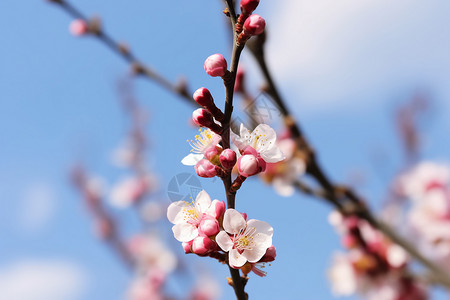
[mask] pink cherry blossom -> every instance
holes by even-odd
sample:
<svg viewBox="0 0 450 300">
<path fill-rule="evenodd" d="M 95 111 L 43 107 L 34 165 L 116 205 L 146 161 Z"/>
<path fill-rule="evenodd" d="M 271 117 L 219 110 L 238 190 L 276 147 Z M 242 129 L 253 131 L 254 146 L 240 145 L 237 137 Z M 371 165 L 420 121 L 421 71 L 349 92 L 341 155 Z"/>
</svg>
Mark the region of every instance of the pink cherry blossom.
<svg viewBox="0 0 450 300">
<path fill-rule="evenodd" d="M 200 133 L 195 136 L 195 140 L 190 140 L 189 143 L 192 148 L 190 154 L 183 158 L 181 162 L 185 165 L 192 166 L 196 165 L 201 159 L 205 158 L 205 153 L 212 148 L 216 148 L 221 139 L 220 135 L 215 133 L 209 129 L 199 129 Z"/>
<path fill-rule="evenodd" d="M 241 151 L 245 151 L 249 147 L 253 148 L 256 152 L 256 156 L 260 156 L 266 163 L 275 163 L 285 159 L 284 155 L 276 144 L 276 132 L 269 126 L 265 124 L 260 124 L 251 132 L 241 123 L 240 131 L 240 135 L 236 135 L 235 133 L 231 132 L 231 136 L 234 143 Z"/>
<path fill-rule="evenodd" d="M 220 232 L 216 237 L 216 241 L 222 250 L 229 253 L 229 264 L 233 267 L 242 267 L 246 262 L 255 263 L 259 261 L 265 254 L 267 250 L 272 244 L 273 229 L 268 223 L 253 219 L 246 221 L 242 214 L 234 209 L 227 209 L 224 215 L 223 224 L 224 230 Z"/>
<path fill-rule="evenodd" d="M 210 197 L 203 189 L 197 196 L 194 202 L 190 203 L 185 201 L 178 201 L 173 203 L 168 207 L 167 216 L 170 222 L 174 224 L 172 230 L 176 239 L 181 242 L 189 242 L 199 235 L 198 227 L 204 215 L 208 215 L 214 217 L 217 215 L 217 202 L 212 202 Z"/>
</svg>

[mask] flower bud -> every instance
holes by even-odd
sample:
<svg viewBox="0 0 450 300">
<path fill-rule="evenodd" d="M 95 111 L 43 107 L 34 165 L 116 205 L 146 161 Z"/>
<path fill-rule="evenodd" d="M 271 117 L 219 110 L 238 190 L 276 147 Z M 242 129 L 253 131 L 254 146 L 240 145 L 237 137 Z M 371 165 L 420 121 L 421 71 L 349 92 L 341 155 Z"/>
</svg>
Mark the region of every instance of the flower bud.
<svg viewBox="0 0 450 300">
<path fill-rule="evenodd" d="M 204 255 L 213 250 L 215 246 L 214 242 L 209 238 L 207 237 L 201 236 L 197 236 L 193 241 L 192 245 L 192 249 L 193 253 L 200 255 Z"/>
<path fill-rule="evenodd" d="M 88 33 L 89 29 L 88 25 L 85 20 L 80 19 L 76 19 L 72 21 L 69 28 L 70 33 L 75 36 L 81 36 L 87 33 Z"/>
<path fill-rule="evenodd" d="M 217 108 L 215 104 L 212 96 L 208 89 L 207 89 L 203 87 L 198 89 L 197 89 L 195 93 L 193 95 L 194 100 L 200 105 L 208 110 L 213 116 L 216 120 L 223 121 L 224 119 L 224 115 L 222 111 L 218 108 Z"/>
<path fill-rule="evenodd" d="M 205 159 L 201 159 L 195 166 L 195 170 L 198 176 L 206 178 L 211 178 L 217 175 L 216 166 L 209 161 Z"/>
<path fill-rule="evenodd" d="M 358 242 L 355 237 L 351 234 L 347 234 L 342 237 L 341 242 L 343 246 L 349 249 L 354 247 L 357 246 Z"/>
<path fill-rule="evenodd" d="M 259 0 L 241 0 L 240 5 L 242 14 L 250 15 L 256 8 L 259 4 Z"/>
<path fill-rule="evenodd" d="M 205 107 L 205 108 L 215 104 L 214 103 L 213 98 L 209 90 L 203 87 L 201 87 L 194 92 L 193 97 L 196 102 L 201 106 Z"/>
<path fill-rule="evenodd" d="M 248 35 L 258 35 L 264 32 L 265 26 L 265 21 L 261 16 L 254 14 L 250 16 L 249 16 L 245 22 L 244 25 L 244 33 Z"/>
<path fill-rule="evenodd" d="M 276 249 L 272 244 L 266 251 L 266 252 L 259 262 L 271 262 L 275 260 L 276 256 Z"/>
<path fill-rule="evenodd" d="M 224 57 L 220 54 L 215 54 L 210 56 L 206 59 L 204 64 L 204 68 L 207 74 L 213 77 L 222 77 L 226 74 L 227 70 L 227 62 Z"/>
<path fill-rule="evenodd" d="M 190 242 L 184 242 L 183 241 L 182 246 L 184 250 L 186 255 L 187 254 L 192 253 L 192 247 L 193 241 L 188 241 Z"/>
<path fill-rule="evenodd" d="M 205 109 L 200 108 L 198 109 L 197 109 L 193 112 L 192 117 L 195 124 L 202 127 L 209 127 L 214 123 L 212 114 L 208 111 Z"/>
<path fill-rule="evenodd" d="M 199 227 L 198 225 L 199 234 L 206 236 L 213 236 L 219 233 L 220 229 L 218 221 L 214 218 L 210 216 L 204 216 L 200 222 Z"/>
<path fill-rule="evenodd" d="M 229 170 L 233 168 L 236 163 L 237 159 L 236 152 L 230 149 L 226 149 L 219 155 L 220 162 L 225 169 Z"/>
<path fill-rule="evenodd" d="M 208 215 L 209 215 L 217 219 L 221 218 L 223 216 L 226 209 L 225 201 L 213 200 L 210 206 L 207 211 Z"/>
<path fill-rule="evenodd" d="M 213 146 L 205 150 L 204 156 L 210 161 L 215 161 L 213 160 L 218 158 L 216 157 L 220 154 L 219 151 L 216 146 Z"/>
<path fill-rule="evenodd" d="M 239 158 L 237 162 L 238 166 L 238 170 L 240 175 L 247 177 L 255 175 L 265 170 L 266 164 L 263 159 L 262 159 L 250 154 L 245 154 Z"/>
</svg>

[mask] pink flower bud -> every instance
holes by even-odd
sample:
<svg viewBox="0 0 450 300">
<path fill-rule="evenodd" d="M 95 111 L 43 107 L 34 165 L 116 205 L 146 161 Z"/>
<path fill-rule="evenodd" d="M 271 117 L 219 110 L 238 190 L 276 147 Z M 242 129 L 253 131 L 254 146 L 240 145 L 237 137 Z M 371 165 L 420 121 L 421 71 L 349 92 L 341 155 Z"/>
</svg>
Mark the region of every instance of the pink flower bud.
<svg viewBox="0 0 450 300">
<path fill-rule="evenodd" d="M 221 134 L 222 130 L 222 127 L 216 123 L 215 122 L 213 118 L 213 115 L 209 111 L 205 109 L 199 108 L 193 112 L 192 119 L 195 124 L 202 127 L 207 127 L 211 129 L 214 133 Z M 218 115 L 219 120 L 222 119 L 222 115 Z"/>
<path fill-rule="evenodd" d="M 247 177 L 255 175 L 265 170 L 266 164 L 264 160 L 253 155 L 249 154 L 245 154 L 239 158 L 237 162 L 238 166 L 238 170 L 240 175 Z"/>
<path fill-rule="evenodd" d="M 261 259 L 259 262 L 271 262 L 275 260 L 276 256 L 276 248 L 272 245 L 267 249 L 265 254 Z"/>
<path fill-rule="evenodd" d="M 215 249 L 215 244 L 210 238 L 202 236 L 198 236 L 193 240 L 192 247 L 192 251 L 196 254 L 200 255 L 204 255 L 211 251 Z"/>
<path fill-rule="evenodd" d="M 198 176 L 206 178 L 210 178 L 215 176 L 217 175 L 216 166 L 209 161 L 205 159 L 201 159 L 195 166 L 195 170 Z"/>
<path fill-rule="evenodd" d="M 210 56 L 206 59 L 204 64 L 204 68 L 207 74 L 213 77 L 217 77 L 218 76 L 222 77 L 226 74 L 227 70 L 227 63 L 224 57 L 220 54 L 215 54 Z"/>
<path fill-rule="evenodd" d="M 347 248 L 352 248 L 357 245 L 358 242 L 354 236 L 350 234 L 347 234 L 343 236 L 341 240 L 342 245 Z"/>
<path fill-rule="evenodd" d="M 212 161 L 220 154 L 219 151 L 216 146 L 213 146 L 205 150 L 204 156 L 209 160 Z"/>
<path fill-rule="evenodd" d="M 80 19 L 76 19 L 72 21 L 69 28 L 70 33 L 75 36 L 81 36 L 87 33 L 88 33 L 88 25 L 85 20 Z"/>
<path fill-rule="evenodd" d="M 241 10 L 242 13 L 245 14 L 249 15 L 250 14 L 254 11 L 259 4 L 259 0 L 241 0 L 240 4 Z"/>
<path fill-rule="evenodd" d="M 192 117 L 195 124 L 202 127 L 209 127 L 213 124 L 215 124 L 213 120 L 213 117 L 211 113 L 205 109 L 200 108 L 198 109 L 197 109 L 193 112 Z"/>
<path fill-rule="evenodd" d="M 236 152 L 230 149 L 225 149 L 220 155 L 219 159 L 223 167 L 224 168 L 228 170 L 232 169 L 236 163 L 237 159 Z"/>
<path fill-rule="evenodd" d="M 248 17 L 244 24 L 244 33 L 248 35 L 258 35 L 264 32 L 265 26 L 265 21 L 261 16 L 254 14 Z"/>
<path fill-rule="evenodd" d="M 182 246 L 184 250 L 186 255 L 187 254 L 192 253 L 192 247 L 193 241 L 188 241 L 190 242 L 184 242 L 183 241 Z"/>
<path fill-rule="evenodd" d="M 213 98 L 209 90 L 203 87 L 201 87 L 194 92 L 193 97 L 196 102 L 201 106 L 206 107 L 208 107 L 215 104 L 214 103 Z"/>
<path fill-rule="evenodd" d="M 213 236 L 219 233 L 220 229 L 218 221 L 214 218 L 210 216 L 205 215 L 200 222 L 199 227 L 198 225 L 199 234 L 203 235 L 204 236 Z"/>
<path fill-rule="evenodd" d="M 208 210 L 208 214 L 217 219 L 221 218 L 223 216 L 226 209 L 225 201 L 213 200 Z"/>
</svg>

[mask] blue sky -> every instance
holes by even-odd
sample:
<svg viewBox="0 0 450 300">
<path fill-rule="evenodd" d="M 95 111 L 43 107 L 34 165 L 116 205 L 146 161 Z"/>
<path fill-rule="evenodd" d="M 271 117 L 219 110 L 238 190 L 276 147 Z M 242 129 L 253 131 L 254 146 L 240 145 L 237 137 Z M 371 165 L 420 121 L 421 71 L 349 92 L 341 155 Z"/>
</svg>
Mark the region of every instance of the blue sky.
<svg viewBox="0 0 450 300">
<path fill-rule="evenodd" d="M 22 263 L 47 273 L 60 272 L 67 278 L 65 294 L 43 294 L 45 299 L 121 299 L 130 277 L 109 251 L 93 237 L 90 219 L 85 208 L 69 183 L 67 173 L 74 161 L 82 159 L 94 173 L 104 176 L 113 182 L 123 175 L 110 165 L 110 152 L 121 143 L 127 124 L 119 104 L 115 85 L 129 70 L 128 66 L 92 38 L 75 38 L 68 33 L 70 18 L 54 6 L 42 1 L 19 2 L 7 0 L 0 3 L 0 31 L 3 45 L 0 49 L 0 180 L 0 219 L 0 274 L 15 275 Z M 331 1 L 327 0 L 309 1 L 286 0 L 274 2 L 262 1 L 258 12 L 266 18 L 269 28 L 268 55 L 278 82 L 330 175 L 339 182 L 347 181 L 351 172 L 358 170 L 365 174 L 367 183 L 357 188 L 376 208 L 382 203 L 390 177 L 401 167 L 401 147 L 394 130 L 393 113 L 397 104 L 407 100 L 418 88 L 428 91 L 435 102 L 424 145 L 423 156 L 430 159 L 449 160 L 448 118 L 450 89 L 450 55 L 448 2 L 444 1 Z M 89 15 L 99 14 L 103 19 L 106 30 L 119 40 L 126 41 L 137 56 L 174 81 L 182 75 L 187 77 L 191 91 L 204 85 L 210 89 L 220 106 L 223 95 L 222 81 L 204 74 L 203 60 L 213 53 L 223 53 L 228 59 L 230 51 L 228 29 L 221 12 L 221 1 L 115 1 L 106 5 L 100 1 L 78 0 L 76 5 Z M 252 276 L 247 289 L 254 299 L 332 299 L 325 276 L 332 252 L 339 247 L 338 239 L 326 221 L 330 209 L 318 201 L 301 195 L 285 199 L 257 180 L 250 180 L 239 193 L 237 207 L 254 218 L 269 222 L 275 229 L 274 241 L 279 255 L 264 279 Z M 197 130 L 187 125 L 192 109 L 176 97 L 144 79 L 137 79 L 134 84 L 137 97 L 150 112 L 149 135 L 152 141 L 151 165 L 161 178 L 163 196 L 169 179 L 181 172 L 193 172 L 192 168 L 181 165 L 180 160 L 189 150 L 187 142 Z M 390 162 L 385 177 L 379 178 L 371 160 L 372 152 L 380 148 L 387 153 Z M 223 186 L 210 180 L 201 180 L 204 187 L 215 198 L 223 199 Z M 210 261 L 201 260 L 221 281 L 229 270 Z M 129 212 L 118 212 L 124 217 L 126 230 L 133 230 L 133 222 Z M 244 54 L 243 60 L 251 72 L 256 70 L 250 57 Z M 223 299 L 230 299 L 233 291 L 223 283 Z M 260 85 L 260 76 L 255 73 L 248 80 L 256 87 Z M 168 223 L 166 237 L 172 238 Z"/>
</svg>

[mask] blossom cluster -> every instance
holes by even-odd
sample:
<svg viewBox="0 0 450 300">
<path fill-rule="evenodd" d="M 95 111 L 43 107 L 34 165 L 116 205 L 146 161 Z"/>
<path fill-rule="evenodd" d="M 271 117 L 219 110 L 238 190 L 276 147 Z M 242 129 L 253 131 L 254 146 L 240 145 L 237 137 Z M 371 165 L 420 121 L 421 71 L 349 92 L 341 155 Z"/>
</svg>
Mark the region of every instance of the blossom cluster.
<svg viewBox="0 0 450 300">
<path fill-rule="evenodd" d="M 415 237 L 418 244 L 444 268 L 450 271 L 450 232 L 448 229 L 450 225 L 450 169 L 445 165 L 429 162 L 422 162 L 400 176 L 396 182 L 396 190 L 397 194 L 407 199 L 411 200 L 411 205 L 407 215 L 407 223 L 411 231 L 411 235 Z"/>
<path fill-rule="evenodd" d="M 272 245 L 273 228 L 268 223 L 254 219 L 248 220 L 246 214 L 243 214 L 234 209 L 225 209 L 225 202 L 217 200 L 211 201 L 210 197 L 205 191 L 201 191 L 197 196 L 194 202 L 190 203 L 183 201 L 173 202 L 168 209 L 167 216 L 170 222 L 174 224 L 172 230 L 176 239 L 181 242 L 186 254 L 190 253 L 194 253 L 201 256 L 206 256 L 219 257 L 215 254 L 221 254 L 228 253 L 228 261 L 230 266 L 234 268 L 240 268 L 245 273 L 252 271 L 261 276 L 266 274 L 258 268 L 258 264 L 273 261 L 276 255 L 275 249 Z"/>
<path fill-rule="evenodd" d="M 170 222 L 174 224 L 172 230 L 175 238 L 180 241 L 186 254 L 193 253 L 202 256 L 209 256 L 228 263 L 231 268 L 240 269 L 245 276 L 252 271 L 259 276 L 265 276 L 266 272 L 261 270 L 266 262 L 275 260 L 276 251 L 272 243 L 273 229 L 268 223 L 254 219 L 247 220 L 247 215 L 236 210 L 232 207 L 226 208 L 225 202 L 211 199 L 205 191 L 201 191 L 193 202 L 182 201 L 174 202 L 168 207 L 167 216 Z M 190 140 L 191 153 L 182 159 L 183 165 L 194 166 L 198 176 L 206 178 L 221 177 L 230 183 L 234 170 L 239 174 L 230 185 L 225 185 L 228 197 L 239 189 L 246 178 L 264 172 L 268 164 L 282 161 L 285 157 L 276 143 L 276 132 L 267 124 L 260 124 L 251 132 L 241 123 L 239 135 L 229 130 L 231 114 L 226 110 L 227 115 L 217 107 L 210 91 L 204 86 L 195 91 L 193 98 L 201 107 L 192 113 L 192 122 L 201 127 L 194 140 Z M 265 22 L 260 16 L 252 14 L 258 5 L 260 0 L 241 0 L 241 14 L 235 24 L 237 46 L 241 47 L 250 37 L 264 32 Z M 220 54 L 213 54 L 204 61 L 205 72 L 212 77 L 221 77 L 226 87 L 233 87 L 237 72 L 232 68 L 229 72 L 227 60 Z"/>
<path fill-rule="evenodd" d="M 369 300 L 396 300 L 400 299 L 421 300 L 427 300 L 428 296 L 423 283 L 408 275 L 408 264 L 409 258 L 406 252 L 401 247 L 390 242 L 382 233 L 375 229 L 366 221 L 355 216 L 344 217 L 339 212 L 333 212 L 330 216 L 330 221 L 342 236 L 342 245 L 349 250 L 345 253 L 335 253 L 333 264 L 328 274 L 332 284 L 333 293 L 337 295 L 346 296 L 357 293 Z"/>
</svg>

